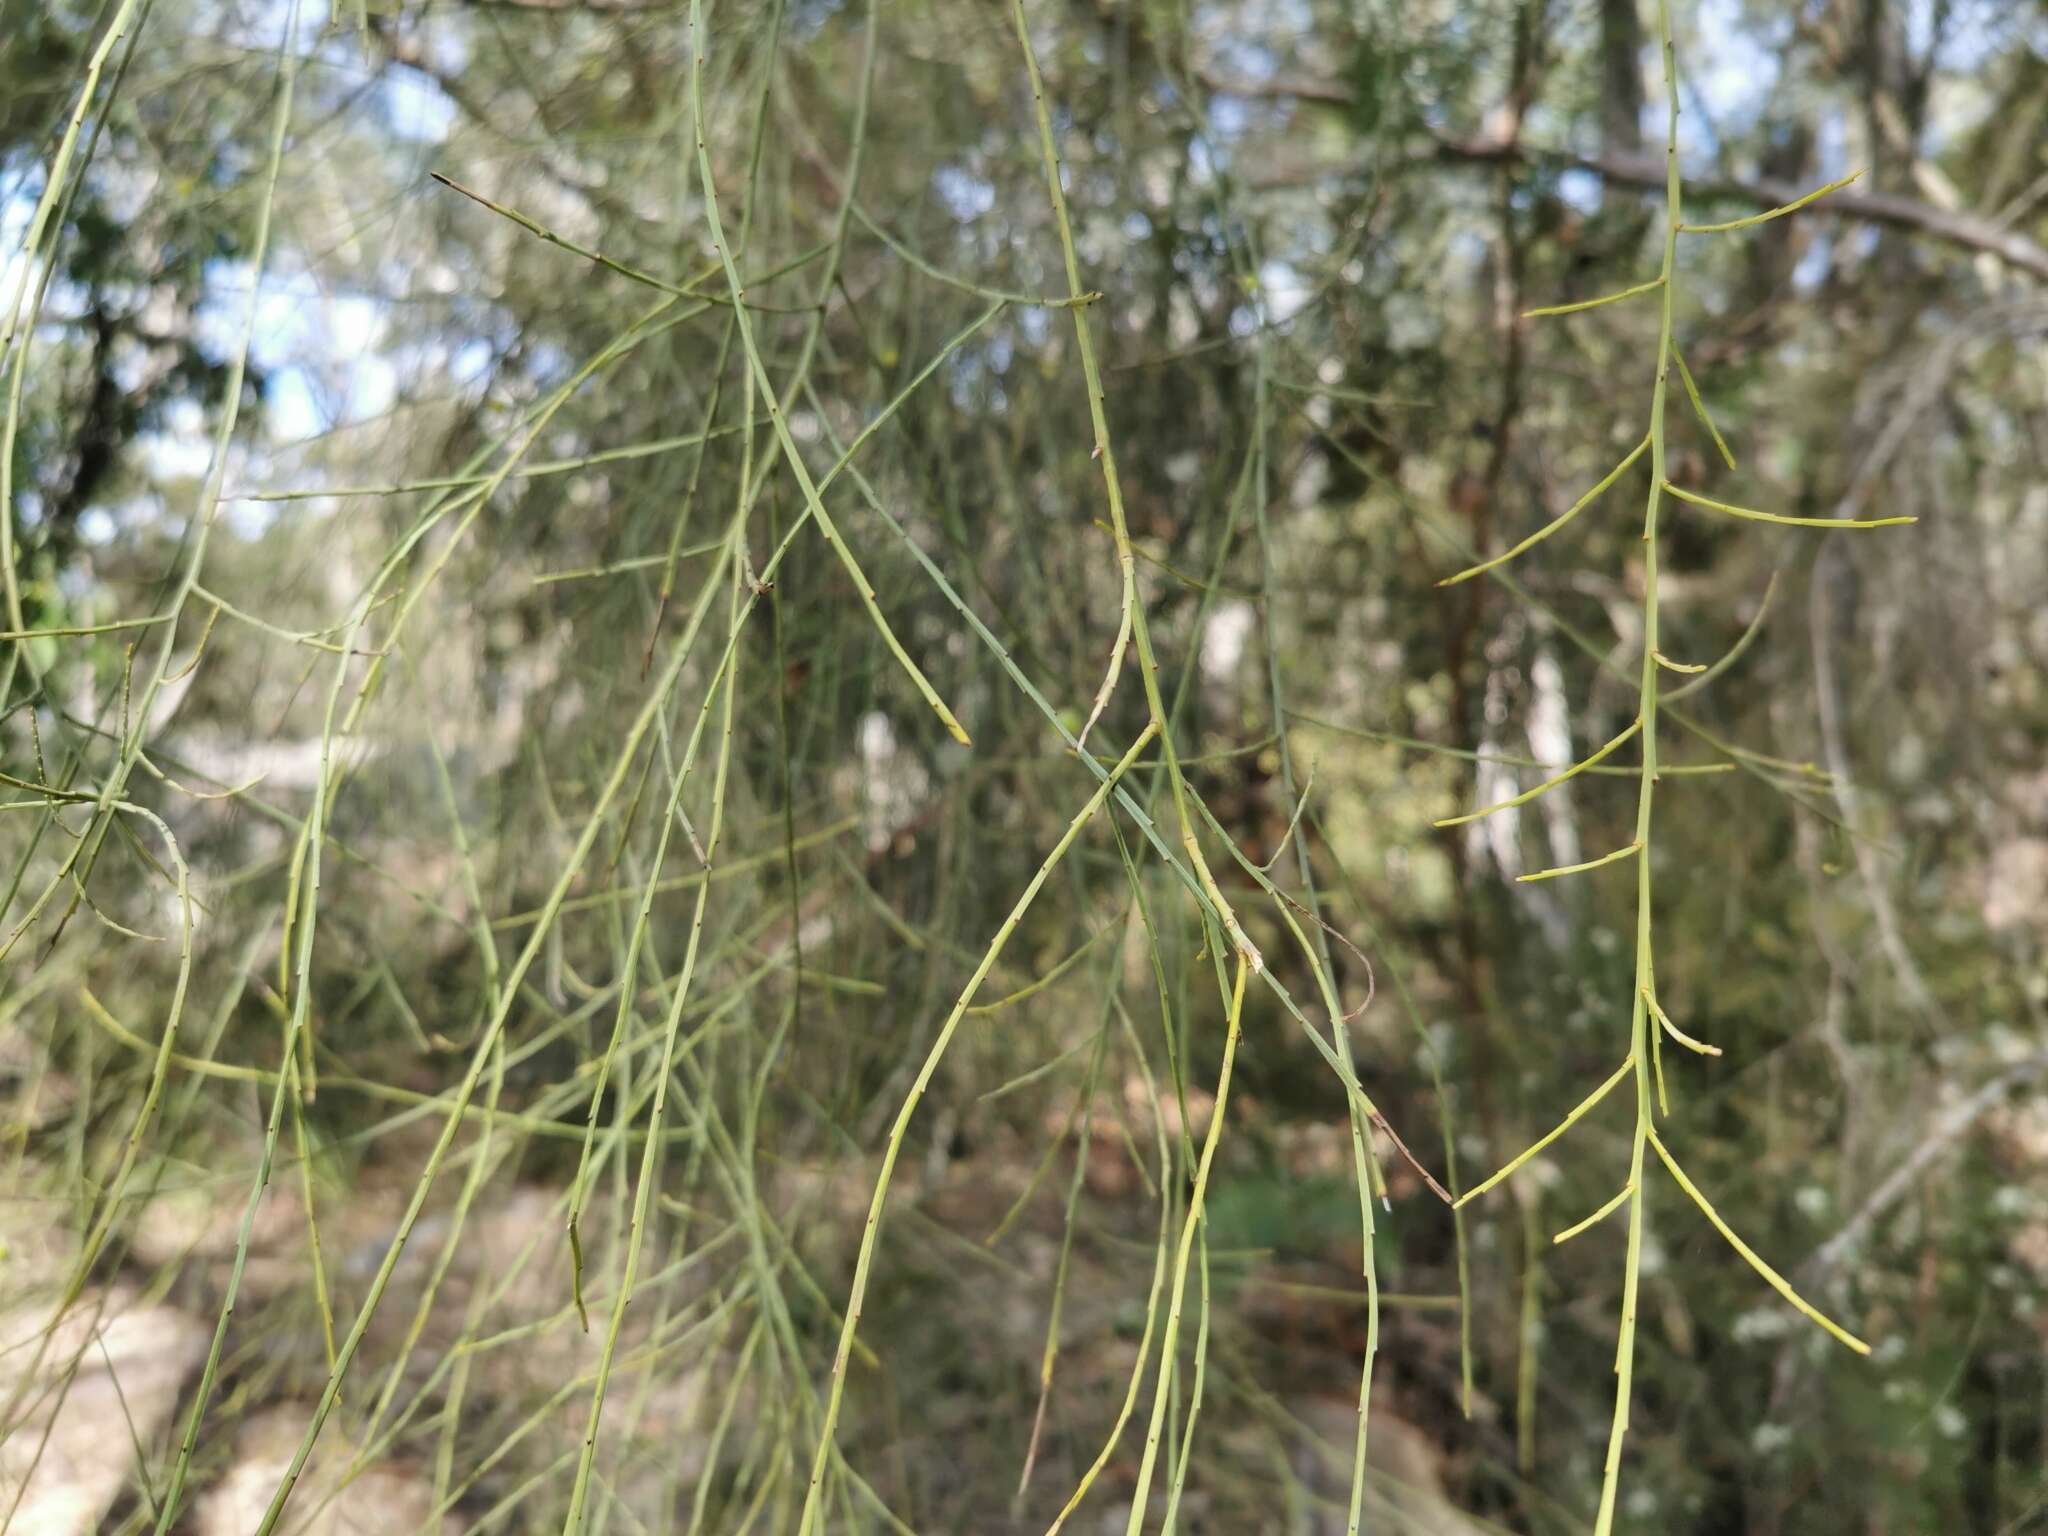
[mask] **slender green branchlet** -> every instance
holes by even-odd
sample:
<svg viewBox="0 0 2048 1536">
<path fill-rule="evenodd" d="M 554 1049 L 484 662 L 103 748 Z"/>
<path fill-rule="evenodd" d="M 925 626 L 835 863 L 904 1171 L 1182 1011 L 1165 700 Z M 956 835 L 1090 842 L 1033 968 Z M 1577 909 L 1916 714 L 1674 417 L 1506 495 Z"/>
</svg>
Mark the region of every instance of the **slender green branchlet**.
<svg viewBox="0 0 2048 1536">
<path fill-rule="evenodd" d="M 1791 214 L 1853 183 L 1864 174 L 1860 168 L 1792 201 L 1752 215 L 1721 223 L 1701 224 L 1682 223 L 1677 226 L 1681 233 L 1694 234 L 1727 232 L 1749 228 Z"/>
<path fill-rule="evenodd" d="M 1523 312 L 1523 318 L 1534 318 L 1572 314 L 1624 301 L 1658 291 L 1666 285 L 1667 277 L 1661 276 L 1620 291 L 1593 299 L 1531 309 Z"/>
<path fill-rule="evenodd" d="M 1738 518 L 1781 525 L 1827 529 L 1864 529 L 1915 524 L 1919 519 L 1910 515 L 1893 516 L 1873 519 L 1846 519 L 1803 517 L 1772 513 L 1722 502 L 1676 486 L 1668 482 L 1663 482 L 1663 489 L 1679 500 Z"/>
<path fill-rule="evenodd" d="M 1518 875 L 1517 880 L 1525 883 L 1547 880 L 1591 871 L 1640 854 L 1645 846 L 1639 839 L 1593 859 L 1568 865 L 1554 867 Z"/>
<path fill-rule="evenodd" d="M 1856 180 L 1854 173 L 1785 204 L 1748 217 L 1715 224 L 1685 224 L 1678 156 L 1679 95 L 1669 0 L 1657 0 L 1657 24 L 1665 87 L 1665 213 L 1660 270 L 1656 278 L 1602 298 L 1527 311 L 1530 316 L 1570 314 L 1654 293 L 1660 300 L 1648 428 L 1639 447 L 1567 512 L 1504 553 L 1448 578 L 1451 583 L 1495 570 L 1559 528 L 1647 452 L 1650 474 L 1642 531 L 1641 654 L 1636 717 L 1624 730 L 1579 763 L 1518 796 L 1437 824 L 1450 827 L 1526 803 L 1578 774 L 1596 771 L 1600 762 L 1630 738 L 1641 741 L 1635 833 L 1630 842 L 1596 859 L 1521 875 L 1523 881 L 1546 880 L 1633 858 L 1637 876 L 1635 970 L 1628 1049 L 1621 1067 L 1550 1132 L 1461 1199 L 1461 1204 L 1492 1188 L 1552 1143 L 1626 1079 L 1634 1079 L 1636 1112 L 1628 1172 L 1620 1190 L 1587 1217 L 1555 1235 L 1554 1243 L 1566 1242 L 1625 1207 L 1627 1230 L 1615 1364 L 1615 1391 L 1594 1536 L 1611 1536 L 1623 1449 L 1629 1422 L 1645 1227 L 1646 1153 L 1651 1152 L 1741 1257 L 1799 1312 L 1853 1349 L 1867 1354 L 1868 1346 L 1816 1310 L 1737 1236 L 1679 1164 L 1654 1126 L 1658 1112 L 1669 1113 L 1661 1049 L 1664 1036 L 1700 1056 L 1719 1057 L 1721 1050 L 1680 1030 L 1656 993 L 1653 889 L 1654 803 L 1661 775 L 1659 725 L 1671 702 L 1712 682 L 1747 649 L 1761 624 L 1770 589 L 1742 638 L 1713 666 L 1675 661 L 1660 649 L 1659 519 L 1664 497 L 1747 521 L 1832 530 L 1869 529 L 1913 523 L 1911 515 L 1865 519 L 1796 517 L 1739 506 L 1681 487 L 1670 480 L 1666 429 L 1669 379 L 1674 366 L 1692 409 L 1730 471 L 1737 464 L 1674 340 L 1674 312 L 1679 289 L 1678 236 L 1743 230 L 1795 212 Z M 1682 716 L 1674 716 L 1736 763 L 1760 774 L 1808 772 L 1811 766 L 1779 762 L 1720 741 Z M 1660 695 L 1665 672 L 1689 675 L 1687 684 Z"/>
<path fill-rule="evenodd" d="M 1506 564 L 1561 529 L 1623 476 L 1651 445 L 1647 435 L 1620 463 L 1564 512 L 1505 552 L 1441 580 L 1439 587 L 1457 584 Z"/>
</svg>

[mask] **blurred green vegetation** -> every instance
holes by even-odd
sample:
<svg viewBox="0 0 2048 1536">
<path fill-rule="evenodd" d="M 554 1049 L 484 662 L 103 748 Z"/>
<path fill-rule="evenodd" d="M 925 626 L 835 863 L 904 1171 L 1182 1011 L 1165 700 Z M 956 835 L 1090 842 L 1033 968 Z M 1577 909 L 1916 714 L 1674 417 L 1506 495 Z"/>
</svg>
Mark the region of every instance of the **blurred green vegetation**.
<svg viewBox="0 0 2048 1536">
<path fill-rule="evenodd" d="M 1455 1218 L 1423 1176 L 1464 1191 L 1556 1124 L 1628 1051 L 1637 910 L 1629 869 L 1518 883 L 1631 841 L 1638 745 L 1512 812 L 1440 829 L 1580 761 L 1635 717 L 1645 595 L 1641 465 L 1555 537 L 1478 581 L 1439 585 L 1562 514 L 1642 437 L 1658 347 L 1655 300 L 1526 319 L 1654 276 L 1664 233 L 1659 9 L 1628 0 L 1024 6 L 1063 170 L 1080 289 L 1069 292 L 1025 61 L 1007 5 L 713 4 L 700 35 L 672 0 L 114 0 L 96 7 L 0 0 L 0 270 L 7 421 L 0 699 L 1 1526 L 68 1531 L 799 1530 L 823 1439 L 813 1530 L 1043 1531 L 1084 1486 L 1076 1528 L 1345 1531 L 1361 1373 L 1373 1353 L 1364 1530 L 1593 1530 L 1613 1400 L 1626 1218 L 1553 1245 L 1628 1178 L 1628 1113 L 1611 1101 Z M 1736 660 L 1664 717 L 1653 857 L 1658 997 L 1718 1058 L 1667 1050 L 1665 1142 L 1755 1252 L 1874 1349 L 1856 1357 L 1787 1308 L 1651 1160 L 1619 1529 L 1788 1535 L 2033 1530 L 2048 1507 L 2048 1099 L 2048 609 L 2047 11 L 2032 1 L 1672 3 L 1688 218 L 1738 220 L 1862 167 L 1862 179 L 1792 217 L 1680 245 L 1670 329 L 1735 466 L 1673 388 L 1666 475 L 1679 489 L 1792 517 L 1918 517 L 1871 535 L 1759 526 L 1668 502 L 1660 524 L 1659 650 L 1687 666 Z M 1192 872 L 1156 744 L 1045 878 L 906 1119 L 870 1273 L 856 1264 L 891 1131 L 967 980 L 1098 779 L 1072 750 L 1120 631 L 1119 514 L 1202 857 L 1267 966 L 1248 988 L 1148 1495 L 1133 1517 L 1174 1267 L 1225 1058 L 1233 942 Z M 1151 719 L 1134 652 L 1086 743 L 1106 771 Z M 859 577 L 819 534 L 748 362 L 753 347 Z M 862 606 L 860 584 L 973 744 L 954 743 Z M 1376 1111 L 1363 1209 L 1339 1044 Z M 709 227 L 699 133 L 750 322 L 744 337 Z M 1111 454 L 1096 444 L 1075 319 L 1092 328 Z M 866 1286 L 836 1425 L 825 1434 L 848 1297 Z"/>
</svg>

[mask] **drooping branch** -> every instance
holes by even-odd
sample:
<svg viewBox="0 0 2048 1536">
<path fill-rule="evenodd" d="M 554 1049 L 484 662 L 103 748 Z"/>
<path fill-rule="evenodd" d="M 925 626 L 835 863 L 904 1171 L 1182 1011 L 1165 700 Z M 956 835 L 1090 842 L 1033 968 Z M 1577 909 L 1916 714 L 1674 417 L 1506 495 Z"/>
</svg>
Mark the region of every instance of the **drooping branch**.
<svg viewBox="0 0 2048 1536">
<path fill-rule="evenodd" d="M 1836 192 L 1817 207 L 1823 212 L 1914 231 L 1970 251 L 1992 255 L 2015 269 L 2048 281 L 2048 248 L 1990 218 L 1971 213 L 1947 210 L 1919 200 L 1881 192 Z M 1587 171 L 1614 185 L 1655 193 L 1663 191 L 1665 171 L 1659 156 L 1617 152 L 1589 155 L 1494 138 L 1464 139 L 1438 135 L 1430 160 L 1453 164 L 1546 166 Z M 1293 99 L 1340 107 L 1352 104 L 1353 94 L 1342 82 L 1302 76 L 1276 76 L 1266 80 L 1244 80 L 1205 71 L 1199 76 L 1213 91 L 1249 99 Z M 1791 202 L 1808 189 L 1772 176 L 1745 177 L 1717 173 L 1688 177 L 1687 187 L 1701 203 L 1730 200 L 1765 209 Z M 1290 180 L 1315 179 L 1347 168 L 1326 163 L 1282 172 Z"/>
<path fill-rule="evenodd" d="M 2023 235 L 1979 215 L 1942 209 L 1921 201 L 1885 193 L 1843 191 L 1816 204 L 1816 211 L 1915 231 L 1972 251 L 1993 255 L 2015 269 L 2048 281 L 2048 249 Z M 1496 164 L 1504 162 L 1565 167 L 1590 172 L 1613 184 L 1656 192 L 1662 190 L 1664 169 L 1657 157 L 1611 154 L 1593 156 L 1538 149 L 1523 144 L 1446 138 L 1437 140 L 1437 158 L 1451 162 Z M 1736 200 L 1762 209 L 1794 201 L 1808 189 L 1778 178 L 1711 174 L 1687 178 L 1688 189 L 1698 201 Z"/>
</svg>

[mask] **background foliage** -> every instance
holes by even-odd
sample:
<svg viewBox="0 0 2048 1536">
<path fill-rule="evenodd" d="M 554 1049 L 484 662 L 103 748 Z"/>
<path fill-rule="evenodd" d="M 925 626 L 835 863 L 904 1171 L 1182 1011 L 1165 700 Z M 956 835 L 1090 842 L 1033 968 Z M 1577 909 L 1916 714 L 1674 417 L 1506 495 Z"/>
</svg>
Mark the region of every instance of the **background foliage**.
<svg viewBox="0 0 2048 1536">
<path fill-rule="evenodd" d="M 1655 363 L 1654 305 L 1522 318 L 1640 282 L 1662 246 L 1662 87 L 1654 12 L 1628 0 L 1026 5 L 1086 302 L 1072 303 L 1025 58 L 1008 6 L 726 2 L 702 18 L 667 0 L 159 0 L 89 6 L 0 0 L 0 290 L 11 302 L 0 737 L 0 1057 L 7 1200 L 1 1489 L 26 1529 L 251 1530 L 313 1449 L 276 1529 L 797 1529 L 882 1149 L 959 991 L 1097 782 L 1072 750 L 1118 638 L 1118 514 L 1206 860 L 1269 966 L 1248 990 L 1150 1508 L 1185 1530 L 1344 1531 L 1360 1364 L 1375 1347 L 1368 1530 L 1590 1529 L 1610 1414 L 1622 1223 L 1551 1245 L 1625 1178 L 1628 1136 L 1610 1105 L 1455 1220 L 1400 1151 L 1458 1190 L 1519 1152 L 1613 1068 L 1634 980 L 1628 875 L 1516 883 L 1629 841 L 1632 749 L 1515 811 L 1437 829 L 1575 763 L 1630 723 L 1642 635 L 1641 474 L 1490 579 L 1437 585 L 1563 512 L 1640 437 Z M 1798 1321 L 1666 1182 L 1651 1192 L 1623 1529 L 2018 1533 L 2043 1519 L 2047 871 L 2048 13 L 2033 3 L 1678 3 L 1673 16 L 1690 217 L 1738 219 L 1864 166 L 1853 188 L 1740 236 L 1686 245 L 1673 336 L 1738 467 L 1676 406 L 1667 473 L 1680 488 L 1806 517 L 1915 515 L 1915 528 L 1846 537 L 1666 513 L 1659 647 L 1690 663 L 1740 652 L 1693 700 L 1658 802 L 1659 991 L 1721 1058 L 1672 1060 L 1671 1141 L 1748 1242 L 1875 1347 L 1861 1360 Z M 1138 1480 L 1173 1259 L 1226 1051 L 1231 944 L 1181 876 L 1173 789 L 1155 746 L 1044 881 L 908 1119 L 817 1511 L 826 1529 L 1043 1530 L 1104 1453 L 1078 1520 L 1122 1520 Z M 1340 1042 L 1375 1106 L 1371 1332 Z M 1086 744 L 1114 764 L 1150 718 L 1135 655 Z M 822 497 L 859 579 L 807 517 L 749 350 L 779 396 L 790 443 Z M 1109 508 L 1076 319 L 1091 327 L 1122 513 Z M 972 743 L 954 742 L 862 605 L 861 587 Z M 99 1454 L 67 1451 L 67 1425 L 97 1402 Z"/>
</svg>

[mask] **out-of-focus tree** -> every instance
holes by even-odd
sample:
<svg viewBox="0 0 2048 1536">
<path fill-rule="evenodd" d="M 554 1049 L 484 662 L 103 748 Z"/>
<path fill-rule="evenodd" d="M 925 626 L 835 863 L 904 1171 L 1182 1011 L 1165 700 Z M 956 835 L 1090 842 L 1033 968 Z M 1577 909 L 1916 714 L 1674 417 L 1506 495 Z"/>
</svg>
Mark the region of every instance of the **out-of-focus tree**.
<svg viewBox="0 0 2048 1536">
<path fill-rule="evenodd" d="M 1356 1486 L 1375 1529 L 1590 1529 L 1608 1448 L 1625 1221 L 1552 1245 L 1628 1177 L 1625 1115 L 1604 1104 L 1497 1191 L 1445 1208 L 1580 1103 L 1627 1049 L 1639 897 L 1633 867 L 1521 882 L 1629 846 L 1641 782 L 1633 745 L 1484 820 L 1434 825 L 1531 790 L 1633 728 L 1649 601 L 1672 673 L 1656 811 L 1657 994 L 1717 1059 L 1666 1050 L 1669 1142 L 1754 1252 L 1876 1347 L 1842 1352 L 1771 1293 L 1652 1161 L 1618 1529 L 2024 1531 L 2042 1508 L 2048 926 L 2048 495 L 2044 495 L 2048 47 L 2038 6 L 1502 1 L 1394 6 L 675 4 L 667 0 L 114 0 L 98 9 L 0 0 L 0 218 L 12 578 L 0 666 L 0 1043 L 9 1166 L 25 1196 L 0 1284 L 33 1324 L 0 1377 L 0 1498 L 43 1498 L 96 1362 L 71 1320 L 161 1304 L 197 1329 L 88 1519 L 276 1531 L 371 1489 L 403 1527 L 1044 1530 L 1074 1497 L 1210 1530 L 1346 1530 Z M 1655 275 L 1666 232 L 1664 28 L 1671 28 L 1687 220 L 1736 222 L 1863 171 L 1796 214 L 1677 248 L 1664 469 L 1673 492 L 1807 519 L 1919 518 L 1882 536 L 1758 526 L 1666 500 L 1652 599 L 1639 505 L 1646 465 L 1517 559 L 1443 586 L 1565 514 L 1642 439 L 1660 348 L 1658 301 L 1587 305 Z"/>
</svg>

